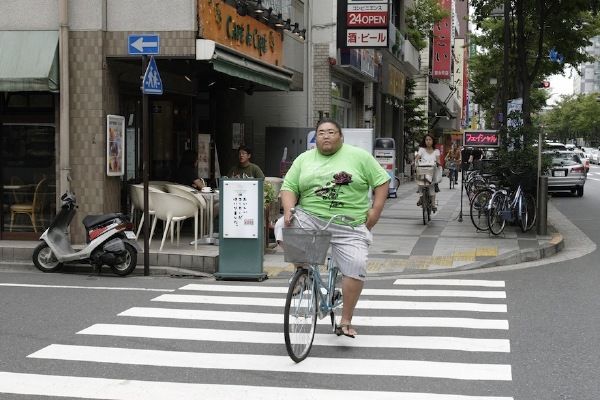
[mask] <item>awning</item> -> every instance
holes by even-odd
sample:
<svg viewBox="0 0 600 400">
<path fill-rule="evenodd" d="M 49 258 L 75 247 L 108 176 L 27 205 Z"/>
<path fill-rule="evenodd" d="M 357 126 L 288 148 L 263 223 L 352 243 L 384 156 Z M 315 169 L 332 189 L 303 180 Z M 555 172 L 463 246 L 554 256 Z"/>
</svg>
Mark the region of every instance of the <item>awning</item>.
<svg viewBox="0 0 600 400">
<path fill-rule="evenodd" d="M 0 31 L 0 91 L 48 91 L 57 92 L 59 88 L 58 69 L 58 31 Z"/>
<path fill-rule="evenodd" d="M 201 39 L 197 39 L 196 44 L 196 60 L 208 60 L 213 64 L 213 68 L 219 72 L 253 82 L 279 90 L 289 90 L 292 80 L 293 72 L 283 68 L 266 64 L 228 49 L 223 48 L 219 46 L 213 41 Z"/>
</svg>

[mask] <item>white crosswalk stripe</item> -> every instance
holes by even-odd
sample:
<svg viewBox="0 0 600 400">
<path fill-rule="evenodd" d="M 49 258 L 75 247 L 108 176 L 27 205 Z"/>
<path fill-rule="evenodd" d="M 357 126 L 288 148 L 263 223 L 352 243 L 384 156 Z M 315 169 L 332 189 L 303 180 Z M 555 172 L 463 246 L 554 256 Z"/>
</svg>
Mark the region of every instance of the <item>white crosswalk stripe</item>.
<svg viewBox="0 0 600 400">
<path fill-rule="evenodd" d="M 397 279 L 391 289 L 365 289 L 352 322 L 360 329 L 356 340 L 330 334 L 329 318 L 320 320 L 311 355 L 298 365 L 286 355 L 283 338 L 283 307 L 287 286 L 268 284 L 191 284 L 151 299 L 152 303 L 127 309 L 117 314 L 118 323 L 96 323 L 74 334 L 85 342 L 73 344 L 70 340 L 45 346 L 29 355 L 28 360 L 45 360 L 82 365 L 123 365 L 132 368 L 181 368 L 185 370 L 220 371 L 248 377 L 233 385 L 202 381 L 202 374 L 192 383 L 129 379 L 116 379 L 112 376 L 71 376 L 54 369 L 48 374 L 0 372 L 0 393 L 78 398 L 127 400 L 180 399 L 277 399 L 299 396 L 310 399 L 361 397 L 373 399 L 450 400 L 511 400 L 512 369 L 507 357 L 511 350 L 508 334 L 509 324 L 503 317 L 508 313 L 504 281 L 456 279 Z M 378 379 L 389 383 L 380 390 L 350 390 L 331 379 L 327 390 L 311 386 L 309 377 L 347 376 L 357 382 Z M 411 388 L 420 387 L 421 391 L 404 393 L 395 381 L 399 378 L 411 380 Z M 275 385 L 269 384 L 265 372 L 286 378 Z M 181 346 L 164 346 L 168 343 L 186 343 L 185 352 Z M 443 390 L 435 390 L 426 382 L 436 382 Z M 469 382 L 479 382 L 475 389 L 465 389 Z M 244 352 L 230 350 L 243 348 L 233 346 L 243 343 Z M 268 383 L 254 380 L 259 377 Z"/>
</svg>

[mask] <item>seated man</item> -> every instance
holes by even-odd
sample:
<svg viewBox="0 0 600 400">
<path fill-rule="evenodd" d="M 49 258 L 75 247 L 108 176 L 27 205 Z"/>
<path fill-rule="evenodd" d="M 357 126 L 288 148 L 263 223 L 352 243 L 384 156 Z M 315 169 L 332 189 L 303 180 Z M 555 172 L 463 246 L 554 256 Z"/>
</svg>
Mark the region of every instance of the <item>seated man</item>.
<svg viewBox="0 0 600 400">
<path fill-rule="evenodd" d="M 240 146 L 238 150 L 239 164 L 231 169 L 228 174 L 228 177 L 233 178 L 265 178 L 264 174 L 261 169 L 257 165 L 250 162 L 252 154 L 252 150 L 248 147 L 244 146 Z"/>
<path fill-rule="evenodd" d="M 183 185 L 191 186 L 197 189 L 202 189 L 205 185 L 203 179 L 198 177 L 197 168 L 197 153 L 191 150 L 186 150 L 183 154 L 181 159 L 177 170 L 174 175 L 174 181 Z"/>
</svg>

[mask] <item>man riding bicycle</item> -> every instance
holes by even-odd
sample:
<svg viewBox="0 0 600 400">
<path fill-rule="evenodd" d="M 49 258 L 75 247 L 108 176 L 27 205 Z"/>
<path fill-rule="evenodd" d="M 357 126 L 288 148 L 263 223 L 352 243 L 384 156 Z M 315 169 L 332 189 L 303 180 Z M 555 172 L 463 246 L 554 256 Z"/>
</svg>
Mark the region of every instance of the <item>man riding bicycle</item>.
<svg viewBox="0 0 600 400">
<path fill-rule="evenodd" d="M 338 266 L 343 275 L 342 288 L 344 298 L 341 322 L 339 326 L 342 334 L 353 337 L 357 334 L 351 323 L 352 317 L 366 278 L 368 247 L 372 240 L 371 230 L 378 221 L 387 197 L 390 177 L 371 154 L 359 148 L 344 143 L 341 128 L 335 120 L 325 119 L 319 122 L 316 128 L 316 148 L 300 154 L 295 160 L 286 175 L 280 192 L 284 213 L 285 226 L 300 226 L 292 218 L 291 209 L 295 207 L 297 211 L 294 216 L 304 228 L 311 229 L 323 228 L 331 217 L 337 214 L 347 215 L 355 220 L 351 225 L 333 223 L 326 229 L 332 233 L 331 245 L 333 262 Z M 373 187 L 373 200 L 371 205 L 368 194 Z"/>
</svg>

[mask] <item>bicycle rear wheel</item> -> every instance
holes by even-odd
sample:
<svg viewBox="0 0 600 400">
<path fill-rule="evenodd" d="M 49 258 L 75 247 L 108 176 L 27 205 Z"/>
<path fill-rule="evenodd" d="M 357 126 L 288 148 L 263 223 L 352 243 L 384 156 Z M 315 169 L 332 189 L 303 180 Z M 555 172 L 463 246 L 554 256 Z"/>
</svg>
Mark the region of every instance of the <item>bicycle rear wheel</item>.
<svg viewBox="0 0 600 400">
<path fill-rule="evenodd" d="M 493 197 L 491 201 L 488 217 L 488 224 L 490 232 L 495 235 L 499 235 L 503 232 L 506 222 L 504 215 L 504 211 L 506 202 L 505 199 L 505 195 L 501 193 L 497 193 Z"/>
<path fill-rule="evenodd" d="M 308 355 L 312 346 L 315 332 L 317 316 L 317 295 L 315 291 L 315 283 L 312 277 L 306 269 L 298 269 L 292 278 L 287 294 L 284 312 L 284 336 L 287 352 L 291 359 L 298 363 L 305 359 Z"/>
<path fill-rule="evenodd" d="M 537 208 L 536 201 L 534 196 L 530 194 L 525 194 L 526 205 L 527 209 L 527 213 L 528 217 L 527 222 L 527 226 L 526 231 L 528 231 L 532 229 L 536 222 L 537 212 Z"/>
<path fill-rule="evenodd" d="M 471 220 L 473 224 L 477 230 L 486 231 L 489 229 L 488 222 L 488 215 L 489 211 L 488 207 L 488 203 L 493 193 L 492 189 L 482 189 L 474 196 L 470 203 L 470 214 Z"/>
<path fill-rule="evenodd" d="M 528 224 L 528 211 L 526 201 L 527 201 L 525 195 L 521 193 L 517 202 L 518 222 L 522 232 L 526 232 Z"/>
</svg>

